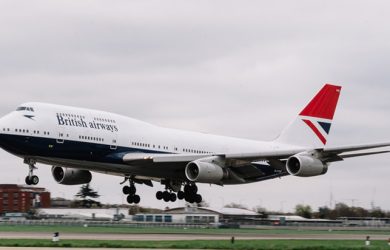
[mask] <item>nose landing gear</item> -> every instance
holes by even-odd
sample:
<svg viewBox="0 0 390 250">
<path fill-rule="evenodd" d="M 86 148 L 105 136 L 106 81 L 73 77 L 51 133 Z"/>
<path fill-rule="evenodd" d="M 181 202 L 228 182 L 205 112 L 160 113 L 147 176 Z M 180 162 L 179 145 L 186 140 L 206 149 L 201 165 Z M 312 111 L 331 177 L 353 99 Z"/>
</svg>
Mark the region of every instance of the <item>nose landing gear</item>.
<svg viewBox="0 0 390 250">
<path fill-rule="evenodd" d="M 27 177 L 26 175 L 25 182 L 28 185 L 37 185 L 39 182 L 39 177 L 33 174 L 33 171 L 38 168 L 35 167 L 36 161 L 32 159 L 27 159 L 27 157 L 24 161 L 25 164 L 28 164 L 29 168 L 29 173 Z"/>
</svg>

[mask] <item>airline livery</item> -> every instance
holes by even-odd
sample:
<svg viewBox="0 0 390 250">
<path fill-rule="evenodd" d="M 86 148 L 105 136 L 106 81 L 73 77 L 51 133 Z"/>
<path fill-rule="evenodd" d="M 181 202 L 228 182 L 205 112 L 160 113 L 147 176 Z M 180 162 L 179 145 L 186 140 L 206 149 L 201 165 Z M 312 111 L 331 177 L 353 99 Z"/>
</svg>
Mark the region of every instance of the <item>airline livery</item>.
<svg viewBox="0 0 390 250">
<path fill-rule="evenodd" d="M 219 185 L 251 183 L 289 175 L 304 177 L 316 176 L 326 174 L 330 162 L 341 161 L 346 158 L 390 152 L 382 147 L 390 146 L 390 143 L 381 143 L 336 147 L 325 147 L 341 90 L 340 86 L 326 84 L 275 141 L 265 142 L 235 138 L 164 128 L 123 116 L 107 112 L 35 102 L 22 104 L 14 111 L 0 119 L 0 146 L 5 150 L 23 159 L 30 169 L 25 180 L 27 185 L 36 185 L 40 180 L 34 173 L 36 163 L 51 165 L 53 177 L 59 184 L 74 185 L 89 183 L 92 178 L 91 171 L 125 177 L 123 191 L 129 203 L 140 203 L 140 197 L 136 191 L 136 183 L 152 186 L 154 182 L 160 182 L 164 188 L 156 194 L 157 199 L 167 202 L 182 198 L 191 203 L 203 201 L 195 183 L 206 183 Z"/>
</svg>

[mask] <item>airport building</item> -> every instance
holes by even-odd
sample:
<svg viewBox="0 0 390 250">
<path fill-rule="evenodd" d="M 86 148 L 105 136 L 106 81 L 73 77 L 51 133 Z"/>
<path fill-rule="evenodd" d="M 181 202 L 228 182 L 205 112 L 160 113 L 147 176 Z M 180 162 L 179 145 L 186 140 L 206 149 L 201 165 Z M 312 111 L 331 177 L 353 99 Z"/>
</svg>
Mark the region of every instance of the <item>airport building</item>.
<svg viewBox="0 0 390 250">
<path fill-rule="evenodd" d="M 169 209 L 160 214 L 137 214 L 133 216 L 133 221 L 137 222 L 158 223 L 167 223 L 190 224 L 215 224 L 220 223 L 224 224 L 241 223 L 244 221 L 252 221 L 257 219 L 261 217 L 261 214 L 251 211 L 245 209 L 231 208 L 221 208 L 221 209 L 201 207 L 179 207 L 177 208 Z"/>
<path fill-rule="evenodd" d="M 23 186 L 12 184 L 0 184 L 0 214 L 11 213 L 25 213 L 29 211 L 33 208 L 46 208 L 50 207 L 50 193 L 46 189 L 37 187 Z"/>
</svg>

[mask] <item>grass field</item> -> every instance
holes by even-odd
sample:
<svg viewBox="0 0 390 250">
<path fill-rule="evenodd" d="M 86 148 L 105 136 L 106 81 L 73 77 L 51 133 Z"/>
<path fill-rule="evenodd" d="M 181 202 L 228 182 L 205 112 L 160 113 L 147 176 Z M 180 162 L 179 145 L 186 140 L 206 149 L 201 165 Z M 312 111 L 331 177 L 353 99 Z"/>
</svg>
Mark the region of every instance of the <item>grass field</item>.
<svg viewBox="0 0 390 250">
<path fill-rule="evenodd" d="M 311 229 L 266 229 L 219 229 L 209 228 L 201 229 L 203 228 L 195 229 L 174 228 L 162 227 L 137 227 L 116 226 L 104 227 L 90 226 L 86 227 L 80 226 L 45 226 L 23 225 L 0 225 L 0 232 L 46 232 L 51 233 L 56 231 L 64 233 L 85 233 L 130 234 L 198 234 L 214 234 L 219 235 L 232 234 L 236 235 L 247 234 L 257 235 L 278 234 L 306 234 L 310 235 L 315 234 L 352 234 L 381 235 L 390 235 L 390 230 L 358 230 L 360 231 L 352 230 L 334 230 L 329 231 L 328 228 L 320 228 L 315 230 Z"/>
<path fill-rule="evenodd" d="M 376 250 L 383 249 L 390 249 L 390 248 L 385 241 L 372 241 L 371 246 L 368 248 L 364 246 L 364 241 L 338 240 L 328 241 L 330 240 L 244 240 L 237 241 L 233 244 L 229 241 L 208 241 L 204 240 L 188 241 L 112 241 L 90 240 L 64 240 L 58 243 L 53 243 L 48 240 L 29 240 L 1 239 L 0 242 L 0 246 L 17 247 L 62 247 L 69 248 L 73 247 L 88 248 L 92 247 L 97 248 L 143 248 L 188 249 L 222 249 L 253 250 L 257 249 L 270 250 L 280 250 L 284 249 L 291 250 L 296 250 L 300 249 L 305 250 L 312 250 L 316 249 L 323 250 L 368 249 Z"/>
<path fill-rule="evenodd" d="M 390 249 L 386 241 L 372 241 L 370 248 L 364 247 L 364 240 L 236 240 L 234 244 L 229 241 L 230 235 L 240 236 L 249 234 L 253 235 L 286 234 L 308 235 L 319 234 L 337 234 L 390 235 L 390 230 L 383 230 L 379 229 L 367 231 L 357 230 L 334 230 L 330 231 L 326 228 L 313 230 L 303 229 L 196 229 L 153 227 L 148 228 L 142 227 L 138 228 L 122 226 L 99 227 L 95 226 L 84 227 L 82 226 L 43 226 L 21 225 L 0 225 L 0 232 L 46 232 L 51 234 L 54 232 L 69 233 L 122 234 L 202 234 L 229 235 L 228 240 L 195 240 L 173 241 L 127 241 L 117 240 L 113 241 L 101 240 L 62 240 L 58 243 L 53 243 L 48 239 L 0 239 L 0 246 L 11 247 L 59 247 L 70 248 L 74 247 L 87 248 L 143 248 L 188 249 L 243 249 L 250 250 L 254 249 L 275 250 L 283 249 L 292 250 L 313 250 L 317 249 L 322 250 L 363 249 Z"/>
</svg>

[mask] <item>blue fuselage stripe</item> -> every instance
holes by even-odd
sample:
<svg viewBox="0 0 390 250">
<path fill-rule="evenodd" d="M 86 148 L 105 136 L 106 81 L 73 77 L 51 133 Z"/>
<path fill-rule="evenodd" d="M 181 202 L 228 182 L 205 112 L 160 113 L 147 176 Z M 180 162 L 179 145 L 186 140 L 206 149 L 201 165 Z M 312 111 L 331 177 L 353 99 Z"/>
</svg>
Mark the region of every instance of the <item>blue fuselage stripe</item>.
<svg viewBox="0 0 390 250">
<path fill-rule="evenodd" d="M 16 155 L 23 156 L 52 157 L 57 158 L 98 162 L 109 163 L 123 163 L 122 157 L 128 153 L 167 153 L 164 152 L 128 147 L 117 146 L 115 149 L 111 149 L 112 145 L 68 140 L 63 140 L 63 143 L 58 143 L 56 139 L 40 137 L 5 134 L 0 134 L 0 147 L 9 152 Z"/>
</svg>

